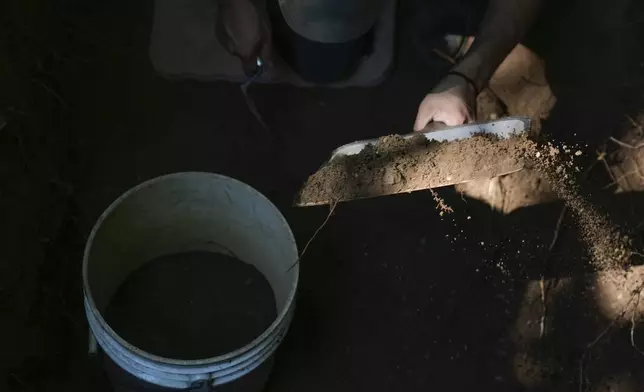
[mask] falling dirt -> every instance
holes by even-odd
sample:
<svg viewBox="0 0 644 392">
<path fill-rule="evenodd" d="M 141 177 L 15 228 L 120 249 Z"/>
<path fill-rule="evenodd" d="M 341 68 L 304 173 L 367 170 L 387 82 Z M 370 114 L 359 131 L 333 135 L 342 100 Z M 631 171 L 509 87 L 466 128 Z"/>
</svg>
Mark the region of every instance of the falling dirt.
<svg viewBox="0 0 644 392">
<path fill-rule="evenodd" d="M 526 145 L 530 164 L 541 173 L 550 184 L 553 190 L 572 212 L 579 227 L 581 238 L 588 250 L 593 267 L 598 270 L 617 269 L 623 270 L 627 267 L 633 251 L 631 238 L 620 233 L 619 229 L 610 221 L 608 216 L 600 212 L 582 193 L 576 179 L 576 173 L 580 171 L 575 164 L 574 157 L 582 155 L 581 150 L 564 145 L 558 146 L 550 142 L 543 145 L 538 145 L 534 143 Z"/>
<path fill-rule="evenodd" d="M 599 270 L 618 268 L 624 269 L 633 253 L 630 238 L 621 234 L 617 228 L 587 198 L 583 197 L 576 180 L 580 170 L 574 160 L 582 154 L 582 150 L 564 145 L 557 146 L 551 142 L 540 144 L 523 135 L 515 135 L 504 140 L 492 135 L 480 134 L 467 139 L 450 142 L 428 141 L 420 134 L 409 139 L 396 135 L 382 137 L 373 145 L 369 145 L 359 154 L 339 157 L 328 163 L 311 176 L 300 192 L 296 204 L 303 205 L 332 204 L 339 201 L 356 199 L 428 189 L 459 183 L 475 178 L 491 177 L 525 168 L 536 169 L 549 183 L 555 193 L 573 213 L 591 258 L 593 267 Z"/>
</svg>

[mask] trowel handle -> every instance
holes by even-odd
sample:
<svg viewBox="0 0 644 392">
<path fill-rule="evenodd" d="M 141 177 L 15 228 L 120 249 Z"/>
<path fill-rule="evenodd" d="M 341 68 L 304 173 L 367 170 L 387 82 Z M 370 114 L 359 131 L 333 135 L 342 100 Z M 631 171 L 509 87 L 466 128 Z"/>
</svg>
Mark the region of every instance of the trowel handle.
<svg viewBox="0 0 644 392">
<path fill-rule="evenodd" d="M 448 127 L 445 123 L 437 121 L 433 121 L 429 123 L 428 123 L 424 129 L 420 132 L 432 132 L 442 130 Z"/>
</svg>

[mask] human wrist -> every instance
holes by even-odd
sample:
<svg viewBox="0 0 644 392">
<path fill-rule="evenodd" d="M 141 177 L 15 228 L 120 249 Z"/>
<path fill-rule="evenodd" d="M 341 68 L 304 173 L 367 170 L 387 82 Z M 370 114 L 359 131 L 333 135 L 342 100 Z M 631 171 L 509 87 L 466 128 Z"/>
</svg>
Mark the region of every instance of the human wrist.
<svg viewBox="0 0 644 392">
<path fill-rule="evenodd" d="M 453 70 L 452 70 L 448 72 L 447 77 L 456 77 L 461 79 L 473 93 L 476 98 L 480 92 L 480 88 L 476 82 L 476 81 L 466 74 L 459 71 Z"/>
<path fill-rule="evenodd" d="M 488 71 L 486 69 L 485 63 L 479 53 L 469 53 L 459 61 L 450 71 L 451 74 L 456 74 L 461 75 L 473 83 L 475 87 L 475 91 L 478 93 L 486 86 L 489 79 Z"/>
<path fill-rule="evenodd" d="M 459 98 L 470 108 L 475 108 L 476 106 L 476 102 L 479 91 L 476 90 L 476 86 L 474 85 L 460 74 L 453 72 L 449 72 L 444 78 L 442 82 L 438 87 L 438 91 L 434 92 L 439 93 L 444 92 Z"/>
</svg>

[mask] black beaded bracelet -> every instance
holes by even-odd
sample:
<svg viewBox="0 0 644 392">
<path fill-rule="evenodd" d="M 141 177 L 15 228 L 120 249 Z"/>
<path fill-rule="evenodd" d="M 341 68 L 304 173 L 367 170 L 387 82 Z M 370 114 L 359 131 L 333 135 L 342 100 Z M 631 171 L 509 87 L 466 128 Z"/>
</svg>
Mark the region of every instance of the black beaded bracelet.
<svg viewBox="0 0 644 392">
<path fill-rule="evenodd" d="M 458 71 L 451 71 L 446 74 L 448 75 L 453 75 L 458 76 L 464 79 L 467 83 L 471 85 L 471 86 L 474 90 L 476 96 L 478 96 L 480 92 L 480 90 L 474 80 L 465 74 Z"/>
</svg>

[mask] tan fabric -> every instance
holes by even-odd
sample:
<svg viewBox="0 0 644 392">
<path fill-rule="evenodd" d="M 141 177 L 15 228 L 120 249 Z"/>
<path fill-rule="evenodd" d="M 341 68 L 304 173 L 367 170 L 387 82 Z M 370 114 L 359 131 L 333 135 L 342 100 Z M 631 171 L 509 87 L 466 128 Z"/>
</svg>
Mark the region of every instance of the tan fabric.
<svg viewBox="0 0 644 392">
<path fill-rule="evenodd" d="M 165 77 L 173 79 L 194 79 L 202 81 L 223 80 L 242 82 L 247 79 L 241 68 L 239 59 L 229 54 L 220 44 L 215 35 L 214 23 L 216 19 L 217 3 L 212 0 L 192 0 L 188 1 L 166 0 L 155 0 L 153 26 L 150 39 L 149 54 L 154 69 Z M 342 88 L 350 86 L 373 86 L 379 84 L 387 75 L 393 62 L 396 0 L 386 0 L 380 14 L 377 26 L 374 31 L 373 52 L 363 60 L 358 69 L 349 79 L 328 85 L 328 87 Z M 280 67 L 267 70 L 258 81 L 270 83 L 285 83 L 305 87 L 311 87 L 315 85 L 305 81 L 287 67 Z"/>
<path fill-rule="evenodd" d="M 324 43 L 342 43 L 358 38 L 372 28 L 380 13 L 383 2 L 382 0 L 278 0 L 286 21 L 295 32 L 311 40 Z"/>
</svg>

